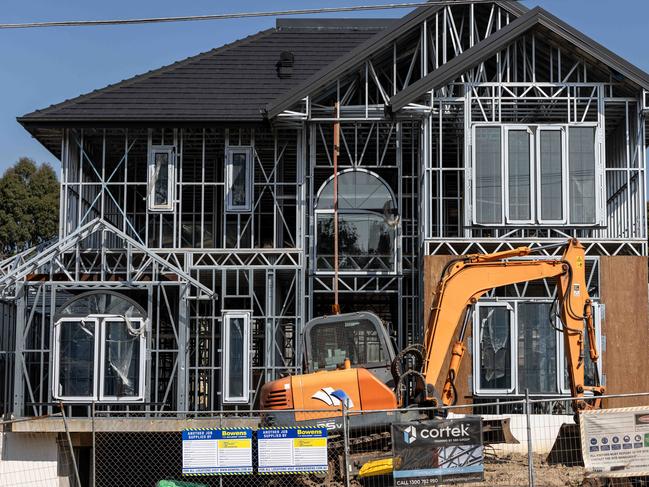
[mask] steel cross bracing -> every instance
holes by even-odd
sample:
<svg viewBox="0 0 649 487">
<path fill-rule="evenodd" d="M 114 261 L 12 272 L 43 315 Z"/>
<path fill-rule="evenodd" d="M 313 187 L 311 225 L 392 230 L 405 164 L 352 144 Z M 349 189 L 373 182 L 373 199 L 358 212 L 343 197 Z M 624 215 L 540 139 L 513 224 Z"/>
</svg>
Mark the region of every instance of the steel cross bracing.
<svg viewBox="0 0 649 487">
<path fill-rule="evenodd" d="M 645 120 L 638 89 L 614 79 L 566 47 L 559 46 L 533 32 L 516 40 L 494 56 L 482 62 L 446 87 L 432 91 L 402 109 L 413 115 L 417 113 L 422 117 L 425 141 L 423 149 L 425 193 L 441 199 L 441 204 L 427 206 L 424 229 L 428 248 L 445 246 L 464 238 L 474 242 L 488 242 L 492 239 L 523 239 L 532 240 L 571 237 L 594 242 L 593 252 L 617 254 L 624 253 L 646 255 L 645 166 Z M 472 158 L 473 130 L 476 125 L 500 127 L 524 127 L 544 124 L 567 127 L 580 125 L 596 127 L 598 140 L 601 144 L 598 162 L 602 177 L 596 180 L 600 222 L 590 226 L 550 225 L 513 228 L 518 225 L 474 225 L 471 217 L 474 206 L 471 196 L 473 179 Z"/>
<path fill-rule="evenodd" d="M 340 119 L 352 121 L 378 121 L 386 119 L 386 108 L 389 104 L 390 98 L 425 76 L 504 27 L 513 19 L 513 14 L 495 3 L 482 5 L 474 4 L 449 5 L 431 11 L 431 15 L 390 43 L 376 52 L 372 51 L 364 60 L 361 56 L 356 67 L 347 71 L 329 86 L 304 98 L 300 104 L 279 114 L 278 121 L 325 121 L 337 118 L 332 109 L 337 101 L 340 105 Z"/>
<path fill-rule="evenodd" d="M 161 272 L 175 274 L 188 283 L 200 290 L 204 297 L 209 298 L 213 296 L 214 292 L 196 280 L 183 270 L 175 255 L 168 253 L 163 255 L 145 247 L 109 223 L 100 218 L 96 218 L 24 262 L 0 278 L 0 288 L 5 298 L 8 292 L 14 290 L 17 283 L 21 282 L 31 274 L 45 274 L 48 281 L 57 281 L 56 274 L 63 274 L 61 281 L 69 285 L 81 285 L 89 283 L 82 278 L 86 273 L 79 255 L 89 253 L 95 258 L 87 271 L 101 269 L 102 279 L 90 283 L 95 286 L 114 285 L 114 280 L 107 284 L 104 276 L 108 273 L 123 273 L 123 285 L 136 286 L 142 283 L 150 284 L 161 281 L 160 277 L 144 280 L 140 280 L 144 276 L 156 275 Z M 84 242 L 99 235 L 100 241 L 106 241 L 108 233 L 124 242 L 119 251 L 108 251 L 105 247 L 97 248 L 84 247 Z M 123 259 L 120 266 L 111 266 L 107 258 L 112 253 L 119 254 L 118 264 Z M 76 264 L 73 269 L 63 264 L 70 256 Z M 138 255 L 140 259 L 133 259 L 134 254 Z"/>
</svg>

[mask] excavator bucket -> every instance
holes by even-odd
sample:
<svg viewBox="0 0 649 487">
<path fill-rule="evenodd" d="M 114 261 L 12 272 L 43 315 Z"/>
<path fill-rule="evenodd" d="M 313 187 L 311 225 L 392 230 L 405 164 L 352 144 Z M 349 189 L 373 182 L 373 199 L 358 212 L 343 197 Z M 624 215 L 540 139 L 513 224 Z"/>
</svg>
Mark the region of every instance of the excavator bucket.
<svg viewBox="0 0 649 487">
<path fill-rule="evenodd" d="M 483 444 L 518 444 L 519 442 L 512 433 L 510 427 L 510 418 L 505 418 L 501 419 L 482 419 L 483 437 Z"/>
<path fill-rule="evenodd" d="M 579 425 L 574 423 L 563 423 L 554 444 L 547 458 L 547 462 L 552 465 L 577 466 L 584 466 L 581 450 L 581 439 Z"/>
</svg>

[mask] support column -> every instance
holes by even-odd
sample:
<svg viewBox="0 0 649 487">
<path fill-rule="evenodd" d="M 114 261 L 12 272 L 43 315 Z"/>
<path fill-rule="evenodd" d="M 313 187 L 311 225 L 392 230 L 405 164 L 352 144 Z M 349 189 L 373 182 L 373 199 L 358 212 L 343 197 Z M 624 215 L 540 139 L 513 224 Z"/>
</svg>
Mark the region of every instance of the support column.
<svg viewBox="0 0 649 487">
<path fill-rule="evenodd" d="M 16 324 L 15 335 L 14 374 L 13 385 L 14 383 L 13 406 L 13 415 L 16 417 L 21 417 L 25 414 L 24 407 L 24 379 L 23 375 L 24 365 L 24 358 L 23 354 L 24 346 L 25 318 L 25 290 L 23 284 L 16 284 L 16 315 L 15 320 Z"/>
<path fill-rule="evenodd" d="M 178 332 L 178 374 L 177 405 L 176 409 L 179 411 L 187 411 L 189 404 L 187 395 L 188 393 L 188 352 L 187 347 L 189 343 L 189 304 L 188 299 L 189 287 L 187 283 L 180 285 L 179 292 Z"/>
</svg>

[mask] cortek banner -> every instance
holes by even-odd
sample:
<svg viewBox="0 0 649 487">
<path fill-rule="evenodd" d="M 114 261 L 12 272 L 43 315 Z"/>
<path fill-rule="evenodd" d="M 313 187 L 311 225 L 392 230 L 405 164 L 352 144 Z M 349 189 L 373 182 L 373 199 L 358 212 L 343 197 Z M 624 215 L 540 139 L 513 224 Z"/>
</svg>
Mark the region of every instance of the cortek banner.
<svg viewBox="0 0 649 487">
<path fill-rule="evenodd" d="M 592 410 L 584 411 L 580 416 L 581 442 L 585 468 L 593 474 L 605 472 L 607 477 L 645 476 L 649 474 L 649 407 L 633 407 L 602 410 Z"/>
<path fill-rule="evenodd" d="M 409 423 L 396 423 L 392 425 L 393 463 L 393 474 L 395 486 L 419 486 L 434 485 L 449 482 L 458 483 L 479 482 L 483 480 L 484 475 L 481 419 L 476 416 L 455 419 L 433 420 Z"/>
</svg>

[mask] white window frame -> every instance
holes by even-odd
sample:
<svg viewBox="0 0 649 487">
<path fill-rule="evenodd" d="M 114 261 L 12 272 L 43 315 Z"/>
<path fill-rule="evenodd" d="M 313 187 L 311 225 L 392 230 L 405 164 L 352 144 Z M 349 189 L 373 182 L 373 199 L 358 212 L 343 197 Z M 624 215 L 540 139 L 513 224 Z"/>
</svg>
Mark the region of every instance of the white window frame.
<svg viewBox="0 0 649 487">
<path fill-rule="evenodd" d="M 126 327 L 126 320 L 120 316 L 104 316 L 100 322 L 100 353 L 99 374 L 98 393 L 100 401 L 115 402 L 139 402 L 144 401 L 144 395 L 146 379 L 146 338 L 144 330 L 145 324 L 143 318 L 128 318 L 134 328 L 142 330 L 139 340 L 139 358 L 138 371 L 139 375 L 138 382 L 138 391 L 136 396 L 110 396 L 104 394 L 105 369 L 104 365 L 106 354 L 106 328 L 107 322 L 122 322 Z"/>
<path fill-rule="evenodd" d="M 473 381 L 473 390 L 476 395 L 487 397 L 491 396 L 514 395 L 524 395 L 525 391 L 520 390 L 518 382 L 518 304 L 523 303 L 552 303 L 550 299 L 511 299 L 513 300 L 494 301 L 490 300 L 480 301 L 475 305 L 472 339 Z M 480 387 L 480 355 L 479 324 L 479 307 L 495 307 L 502 306 L 509 307 L 511 312 L 510 331 L 512 344 L 511 349 L 512 362 L 511 367 L 513 389 L 504 389 L 488 389 Z M 564 334 L 560 331 L 555 331 L 555 336 L 557 341 L 556 352 L 557 375 L 556 380 L 557 391 L 552 393 L 534 394 L 546 396 L 570 396 L 571 392 L 569 385 L 566 381 L 565 372 L 567 365 L 565 354 Z M 602 314 L 602 304 L 598 302 L 593 302 L 593 315 L 596 334 L 596 344 L 599 352 L 598 365 L 599 375 L 603 377 L 602 342 L 601 326 Z M 562 326 L 557 317 L 557 329 Z"/>
<path fill-rule="evenodd" d="M 498 124 L 488 123 L 477 123 L 472 125 L 471 142 L 472 140 L 471 160 L 471 196 L 472 200 L 471 205 L 471 213 L 472 223 L 481 227 L 500 226 L 504 225 L 505 203 L 504 193 L 507 191 L 501 191 L 501 214 L 500 223 L 477 223 L 477 210 L 476 197 L 477 188 L 476 182 L 477 178 L 476 173 L 476 158 L 477 154 L 476 147 L 476 129 L 485 127 L 496 128 L 500 128 L 501 134 L 501 184 L 506 188 L 505 169 L 505 147 L 503 126 Z"/>
<path fill-rule="evenodd" d="M 175 196 L 175 185 L 176 173 L 175 168 L 176 164 L 175 157 L 175 146 L 165 145 L 152 145 L 149 148 L 148 160 L 147 187 L 148 196 L 147 194 L 148 210 L 154 212 L 168 212 L 173 211 Z M 168 155 L 168 185 L 167 189 L 168 193 L 168 203 L 161 205 L 155 203 L 155 186 L 156 182 L 154 181 L 155 173 L 155 156 L 159 153 L 164 153 Z"/>
<path fill-rule="evenodd" d="M 248 213 L 252 211 L 253 207 L 254 171 L 254 162 L 253 164 L 254 151 L 252 146 L 227 146 L 226 149 L 225 189 L 225 208 L 226 212 L 235 213 Z M 242 153 L 246 155 L 246 179 L 245 183 L 246 201 L 244 205 L 234 205 L 232 201 L 233 171 L 233 155 Z"/>
<path fill-rule="evenodd" d="M 222 314 L 223 331 L 222 354 L 222 404 L 242 404 L 250 402 L 250 381 L 251 369 L 250 365 L 251 347 L 251 313 L 248 311 L 227 311 Z M 244 338 L 243 383 L 242 387 L 243 395 L 239 396 L 231 396 L 229 389 L 229 380 L 230 352 L 229 348 L 230 334 L 230 320 L 242 318 L 244 322 Z"/>
<path fill-rule="evenodd" d="M 471 128 L 471 154 L 470 183 L 471 203 L 466 205 L 467 214 L 470 219 L 469 224 L 481 227 L 497 227 L 508 225 L 532 226 L 536 224 L 586 228 L 601 227 L 606 225 L 604 204 L 605 200 L 605 171 L 603 165 L 605 157 L 605 142 L 602 135 L 602 129 L 597 122 L 583 122 L 563 124 L 512 124 L 474 123 Z M 594 223 L 572 223 L 569 219 L 570 206 L 569 181 L 569 130 L 573 127 L 595 127 L 595 201 L 596 211 Z M 501 205 L 502 209 L 500 223 L 478 223 L 477 218 L 476 191 L 476 129 L 480 127 L 499 127 L 501 131 L 501 164 L 502 186 Z M 513 220 L 509 218 L 508 157 L 508 139 L 509 131 L 527 129 L 532 134 L 530 147 L 531 151 L 531 220 Z M 558 130 L 562 132 L 562 208 L 563 218 L 559 220 L 546 220 L 541 218 L 541 192 L 538 186 L 540 182 L 540 132 Z"/>
<path fill-rule="evenodd" d="M 89 401 L 120 402 L 136 403 L 144 401 L 146 378 L 146 335 L 145 331 L 146 323 L 142 318 L 131 318 L 130 320 L 136 328 L 144 330 L 140 337 L 139 378 L 138 396 L 121 397 L 104 395 L 103 388 L 105 375 L 104 360 L 106 352 L 105 331 L 106 322 L 125 322 L 124 317 L 117 315 L 91 315 L 86 317 L 63 317 L 56 321 L 54 328 L 54 334 L 52 367 L 53 371 L 52 394 L 55 399 L 61 400 L 85 402 Z M 75 323 L 92 322 L 95 326 L 94 346 L 93 393 L 89 396 L 63 396 L 58 393 L 60 366 L 59 360 L 61 323 Z"/>
<path fill-rule="evenodd" d="M 537 193 L 536 188 L 535 155 L 536 140 L 534 131 L 527 125 L 506 125 L 503 128 L 503 163 L 504 207 L 505 219 L 506 223 L 521 224 L 535 224 L 536 208 L 535 194 Z M 526 131 L 530 137 L 530 155 L 529 163 L 530 179 L 530 218 L 525 220 L 516 220 L 510 217 L 509 212 L 509 203 L 510 199 L 509 190 L 509 133 L 512 131 Z"/>
<path fill-rule="evenodd" d="M 515 308 L 510 302 L 496 301 L 479 301 L 475 306 L 472 337 L 473 341 L 472 348 L 473 352 L 473 371 L 474 385 L 473 389 L 477 395 L 492 396 L 510 394 L 514 393 L 517 385 L 517 376 L 512 374 L 512 383 L 510 388 L 506 389 L 502 389 L 482 388 L 480 378 L 480 354 L 481 350 L 480 345 L 480 309 L 486 307 L 499 307 L 506 308 L 510 314 L 510 345 L 511 349 L 510 358 L 510 365 L 512 373 L 516 372 L 516 360 L 517 354 L 515 334 L 516 320 Z"/>
<path fill-rule="evenodd" d="M 540 163 L 541 143 L 541 133 L 548 132 L 559 131 L 561 135 L 562 195 L 562 219 L 554 220 L 547 220 L 542 218 L 541 192 L 538 187 L 535 187 L 536 202 L 538 210 L 537 217 L 538 222 L 542 224 L 555 225 L 566 225 L 568 222 L 568 203 L 569 199 L 568 194 L 568 169 L 569 165 L 567 149 L 567 130 L 565 126 L 557 125 L 545 125 L 537 127 L 537 142 L 535 152 L 536 177 L 539 185 L 541 181 L 541 167 Z M 595 164 L 597 168 L 597 160 Z"/>
<path fill-rule="evenodd" d="M 329 183 L 333 180 L 334 176 L 330 176 L 319 188 L 314 201 L 314 221 L 313 244 L 313 252 L 315 264 L 315 272 L 320 275 L 334 275 L 336 271 L 325 269 L 318 269 L 318 246 L 319 236 L 318 227 L 320 215 L 335 215 L 335 209 L 322 209 L 318 208 L 317 204 L 322 193 Z M 381 269 L 369 270 L 340 269 L 338 275 L 394 275 L 398 273 L 400 268 L 400 263 L 398 246 L 401 236 L 401 224 L 398 224 L 394 232 L 394 237 L 392 242 L 393 262 L 392 269 L 386 270 Z M 392 201 L 396 208 L 398 204 L 397 199 L 392 189 L 382 177 L 375 173 L 364 168 L 352 168 L 339 171 L 338 176 L 351 172 L 364 172 L 377 178 L 386 187 L 392 198 Z M 376 214 L 368 210 L 352 209 L 344 209 L 338 209 L 338 215 L 361 215 Z"/>
<path fill-rule="evenodd" d="M 92 317 L 65 317 L 59 319 L 54 326 L 53 359 L 53 367 L 52 394 L 54 398 L 58 400 L 77 401 L 97 401 L 98 370 L 97 358 L 99 354 L 99 319 Z M 93 393 L 89 396 L 65 396 L 59 393 L 58 389 L 60 382 L 60 365 L 59 356 L 61 349 L 60 343 L 61 327 L 65 323 L 93 323 L 95 331 L 94 336 Z"/>
</svg>

